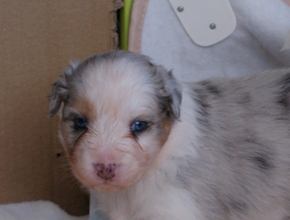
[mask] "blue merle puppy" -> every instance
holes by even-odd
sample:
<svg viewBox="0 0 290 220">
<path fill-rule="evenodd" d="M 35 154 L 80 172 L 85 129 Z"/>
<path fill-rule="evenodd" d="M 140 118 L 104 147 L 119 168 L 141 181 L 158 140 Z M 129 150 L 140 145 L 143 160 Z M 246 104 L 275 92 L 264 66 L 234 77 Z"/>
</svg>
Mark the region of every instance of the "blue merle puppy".
<svg viewBox="0 0 290 220">
<path fill-rule="evenodd" d="M 72 172 L 84 186 L 96 192 L 99 208 L 113 220 L 281 220 L 290 215 L 290 69 L 273 70 L 239 78 L 214 78 L 194 83 L 183 83 L 176 80 L 171 72 L 153 63 L 148 57 L 124 51 L 117 51 L 93 56 L 79 63 L 70 65 L 53 87 L 50 97 L 50 115 L 53 116 L 60 108 L 60 137 L 68 158 Z"/>
</svg>

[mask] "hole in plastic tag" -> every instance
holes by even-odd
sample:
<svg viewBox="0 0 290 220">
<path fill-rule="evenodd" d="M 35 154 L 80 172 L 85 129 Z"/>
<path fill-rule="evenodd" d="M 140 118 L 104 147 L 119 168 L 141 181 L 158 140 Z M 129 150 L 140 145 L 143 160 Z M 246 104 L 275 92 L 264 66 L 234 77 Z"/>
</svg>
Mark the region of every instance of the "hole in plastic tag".
<svg viewBox="0 0 290 220">
<path fill-rule="evenodd" d="M 187 33 L 194 42 L 200 46 L 210 46 L 215 44 L 225 39 L 231 35 L 234 31 L 236 27 L 236 18 L 231 6 L 228 0 L 169 0 L 170 3 L 174 11 L 178 17 L 182 25 Z"/>
</svg>

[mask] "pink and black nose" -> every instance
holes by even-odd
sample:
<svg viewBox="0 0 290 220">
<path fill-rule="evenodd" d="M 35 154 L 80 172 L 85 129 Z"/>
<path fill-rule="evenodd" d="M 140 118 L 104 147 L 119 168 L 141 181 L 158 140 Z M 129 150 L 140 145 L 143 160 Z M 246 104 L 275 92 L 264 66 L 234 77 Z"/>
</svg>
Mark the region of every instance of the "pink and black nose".
<svg viewBox="0 0 290 220">
<path fill-rule="evenodd" d="M 96 163 L 98 164 L 93 164 L 95 172 L 99 178 L 100 177 L 102 179 L 106 180 L 110 180 L 115 176 L 116 164 L 110 164 L 106 165 L 103 163 Z"/>
</svg>

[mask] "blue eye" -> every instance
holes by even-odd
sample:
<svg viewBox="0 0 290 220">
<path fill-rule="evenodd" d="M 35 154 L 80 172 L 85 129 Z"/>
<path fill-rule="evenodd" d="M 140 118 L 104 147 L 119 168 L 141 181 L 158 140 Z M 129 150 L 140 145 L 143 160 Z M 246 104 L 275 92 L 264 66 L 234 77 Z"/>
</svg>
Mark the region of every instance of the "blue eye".
<svg viewBox="0 0 290 220">
<path fill-rule="evenodd" d="M 131 130 L 133 132 L 140 132 L 146 130 L 148 127 L 148 123 L 144 121 L 136 121 L 132 123 Z"/>
<path fill-rule="evenodd" d="M 77 130 L 82 130 L 87 129 L 87 119 L 84 117 L 78 117 L 74 119 L 74 129 Z"/>
</svg>

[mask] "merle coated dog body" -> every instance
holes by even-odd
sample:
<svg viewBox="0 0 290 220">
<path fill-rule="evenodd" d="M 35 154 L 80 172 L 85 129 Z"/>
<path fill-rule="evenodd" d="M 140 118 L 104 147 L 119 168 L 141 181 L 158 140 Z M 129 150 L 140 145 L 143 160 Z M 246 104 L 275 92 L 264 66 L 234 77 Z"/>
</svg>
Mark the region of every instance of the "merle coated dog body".
<svg viewBox="0 0 290 220">
<path fill-rule="evenodd" d="M 113 220 L 276 220 L 280 220 L 290 215 L 290 69 L 273 70 L 238 78 L 214 78 L 194 83 L 182 83 L 177 81 L 172 73 L 155 64 L 147 57 L 128 52 L 118 51 L 94 56 L 78 64 L 71 65 L 54 85 L 50 98 L 50 113 L 52 117 L 60 109 L 60 138 L 65 148 L 73 174 L 85 186 L 96 191 L 99 208 Z"/>
</svg>

